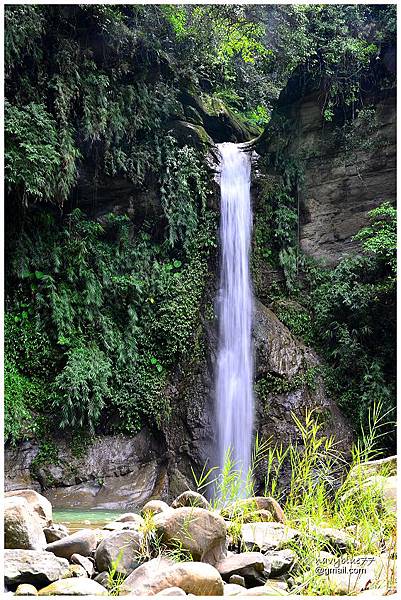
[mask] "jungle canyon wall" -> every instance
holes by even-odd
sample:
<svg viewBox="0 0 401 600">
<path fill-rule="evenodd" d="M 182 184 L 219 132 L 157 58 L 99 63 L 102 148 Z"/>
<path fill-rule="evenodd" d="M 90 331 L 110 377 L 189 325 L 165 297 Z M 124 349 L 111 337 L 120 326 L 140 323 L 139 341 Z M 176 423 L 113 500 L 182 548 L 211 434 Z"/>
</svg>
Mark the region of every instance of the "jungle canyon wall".
<svg viewBox="0 0 401 600">
<path fill-rule="evenodd" d="M 191 467 L 198 473 L 215 449 L 214 388 L 217 341 L 216 316 L 212 308 L 217 288 L 218 256 L 215 252 L 209 262 L 209 276 L 199 307 L 202 326 L 196 333 L 201 349 L 194 360 L 178 366 L 163 391 L 174 407 L 169 421 L 162 424 L 159 431 L 145 429 L 135 436 L 99 436 L 76 455 L 63 440 L 57 442 L 57 458 L 40 462 L 40 444 L 33 439 L 6 451 L 6 488 L 11 489 L 30 487 L 45 489 L 55 506 L 74 505 L 115 507 L 140 504 L 150 497 L 172 498 L 192 484 Z M 279 104 L 276 114 L 282 113 L 283 105 L 297 133 L 285 142 L 287 155 L 306 151 L 303 186 L 299 189 L 301 222 L 300 241 L 305 253 L 333 262 L 354 247 L 352 237 L 359 227 L 367 222 L 367 212 L 383 200 L 393 200 L 394 148 L 395 128 L 393 98 L 390 93 L 386 98 L 376 98 L 373 111 L 378 124 L 374 147 L 356 151 L 356 157 L 329 136 L 330 128 L 322 119 L 318 95 L 301 96 L 289 103 Z M 319 369 L 320 360 L 316 352 L 291 333 L 270 307 L 269 289 L 272 283 L 282 281 L 281 271 L 259 263 L 253 273 L 257 280 L 253 332 L 255 354 L 256 430 L 264 437 L 287 444 L 298 435 L 290 413 L 303 414 L 306 408 L 316 408 L 322 419 L 325 431 L 332 433 L 348 448 L 352 437 L 351 429 L 325 388 Z M 90 165 L 83 165 L 73 202 L 97 218 L 110 211 L 128 215 L 133 223 L 159 215 L 159 201 L 155 182 L 150 181 L 142 192 L 123 179 L 101 179 L 95 191 L 91 186 Z M 238 141 L 252 138 L 252 132 L 235 134 L 226 112 L 216 113 L 212 128 L 193 106 L 194 100 L 182 107 L 189 120 L 173 120 L 171 131 L 182 144 L 190 144 L 209 150 L 208 168 L 217 171 L 214 142 L 223 138 Z M 257 166 L 254 170 L 253 192 L 255 208 L 261 202 L 260 183 L 266 176 L 277 177 L 272 171 L 265 173 Z M 275 152 L 277 140 L 273 135 L 259 151 L 262 157 Z M 219 206 L 219 193 L 216 185 L 213 196 L 208 201 L 216 212 Z M 216 123 L 220 131 L 216 137 Z"/>
</svg>

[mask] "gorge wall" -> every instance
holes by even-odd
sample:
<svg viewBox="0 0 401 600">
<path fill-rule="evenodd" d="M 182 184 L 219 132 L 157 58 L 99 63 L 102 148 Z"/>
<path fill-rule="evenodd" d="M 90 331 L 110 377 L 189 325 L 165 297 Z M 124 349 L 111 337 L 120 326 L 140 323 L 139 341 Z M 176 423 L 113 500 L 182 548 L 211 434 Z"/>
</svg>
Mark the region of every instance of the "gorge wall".
<svg viewBox="0 0 401 600">
<path fill-rule="evenodd" d="M 179 366 L 164 391 L 173 406 L 171 418 L 156 431 L 145 428 L 135 436 L 99 436 L 77 454 L 63 441 L 57 441 L 57 457 L 44 462 L 40 461 L 40 444 L 33 439 L 6 451 L 6 486 L 7 490 L 31 487 L 44 491 L 55 506 L 101 506 L 105 508 L 135 507 L 151 497 L 172 498 L 193 484 L 192 468 L 198 475 L 215 449 L 214 386 L 217 332 L 213 304 L 216 293 L 218 257 L 216 253 L 209 264 L 211 278 L 204 291 L 200 308 L 202 329 L 199 333 L 200 352 L 198 360 Z M 363 122 L 353 124 L 367 147 L 350 149 L 354 133 L 346 141 L 337 139 L 335 127 L 323 120 L 320 92 L 289 94 L 290 86 L 281 96 L 270 126 L 257 143 L 257 152 L 262 156 L 283 152 L 289 157 L 295 156 L 303 162 L 304 176 L 298 191 L 300 208 L 300 245 L 304 252 L 331 264 L 356 247 L 352 237 L 366 223 L 368 210 L 386 200 L 394 201 L 395 143 L 395 110 L 393 92 L 373 99 L 372 109 L 367 115 L 372 121 L 374 128 L 367 137 Z M 254 325 L 256 412 L 255 429 L 266 439 L 286 445 L 298 435 L 291 414 L 303 415 L 306 409 L 316 408 L 326 432 L 335 436 L 346 451 L 353 437 L 351 427 L 327 393 L 319 372 L 320 359 L 315 352 L 294 336 L 269 307 L 267 294 L 255 300 Z M 124 180 L 102 179 L 95 191 L 91 186 L 90 166 L 83 165 L 73 202 L 97 218 L 110 211 L 128 215 L 132 221 L 152 218 L 159 213 L 159 201 L 155 182 L 149 182 L 142 192 Z M 172 120 L 171 130 L 181 144 L 189 143 L 209 150 L 209 170 L 218 171 L 213 140 L 245 141 L 253 137 L 222 108 L 210 115 L 192 95 L 183 95 L 183 116 Z M 275 126 L 284 116 L 291 125 L 284 141 L 275 135 Z M 278 270 L 260 274 L 265 288 L 282 276 Z M 218 211 L 218 189 L 216 185 L 210 204 Z M 259 175 L 256 167 L 253 185 L 257 192 Z"/>
<path fill-rule="evenodd" d="M 332 264 L 360 247 L 352 237 L 368 223 L 368 212 L 385 201 L 396 202 L 396 91 L 392 84 L 368 88 L 363 99 L 363 107 L 351 123 L 344 123 L 347 107 L 331 116 L 331 121 L 324 116 L 326 97 L 324 89 L 319 89 L 301 73 L 292 77 L 281 94 L 271 122 L 257 144 L 257 149 L 261 154 L 274 156 L 276 160 L 285 160 L 299 165 L 300 175 L 295 193 L 299 203 L 299 243 L 302 251 L 326 264 Z M 389 48 L 385 54 L 385 63 L 389 74 L 394 72 L 394 48 Z"/>
</svg>

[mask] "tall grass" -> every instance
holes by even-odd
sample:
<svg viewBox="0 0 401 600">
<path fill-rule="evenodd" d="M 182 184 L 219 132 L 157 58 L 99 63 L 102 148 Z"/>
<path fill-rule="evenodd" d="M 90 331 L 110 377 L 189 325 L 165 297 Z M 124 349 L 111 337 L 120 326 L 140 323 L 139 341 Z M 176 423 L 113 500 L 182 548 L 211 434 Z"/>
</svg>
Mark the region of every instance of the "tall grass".
<svg viewBox="0 0 401 600">
<path fill-rule="evenodd" d="M 253 497 L 255 489 L 255 475 L 257 471 L 264 471 L 264 495 L 273 497 L 281 502 L 286 516 L 286 523 L 300 531 L 300 538 L 291 544 L 298 556 L 298 594 L 323 594 L 331 592 L 327 578 L 315 575 L 314 567 L 321 551 L 328 550 L 335 554 L 336 549 L 329 546 L 327 540 L 319 528 L 345 529 L 354 540 L 347 550 L 348 557 L 361 554 L 380 555 L 385 549 L 394 553 L 395 543 L 396 519 L 394 512 L 383 499 L 380 478 L 368 479 L 364 476 L 363 463 L 381 457 L 383 453 L 381 442 L 386 432 L 389 422 L 381 404 L 377 402 L 369 413 L 368 425 L 361 436 L 345 455 L 332 436 L 323 435 L 323 425 L 314 411 L 308 411 L 302 421 L 296 415 L 292 416 L 298 432 L 298 439 L 287 447 L 256 438 L 251 465 L 245 476 L 232 459 L 232 452 L 228 450 L 224 466 L 220 471 L 215 467 L 203 471 L 199 478 L 194 477 L 199 492 L 209 488 L 215 490 L 213 508 L 230 519 L 229 531 L 238 550 L 245 550 L 241 545 L 241 530 L 243 523 L 251 520 L 256 508 L 251 502 L 245 503 L 241 501 L 245 481 L 246 497 Z M 389 568 L 391 580 L 393 570 Z"/>
</svg>

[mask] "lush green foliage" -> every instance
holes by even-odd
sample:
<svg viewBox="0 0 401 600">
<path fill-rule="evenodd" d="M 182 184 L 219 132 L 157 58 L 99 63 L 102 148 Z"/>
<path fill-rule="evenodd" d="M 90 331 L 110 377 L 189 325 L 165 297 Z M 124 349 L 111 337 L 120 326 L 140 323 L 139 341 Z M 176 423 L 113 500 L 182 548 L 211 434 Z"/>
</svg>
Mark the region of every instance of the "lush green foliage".
<svg viewBox="0 0 401 600">
<path fill-rule="evenodd" d="M 15 242 L 10 269 L 14 285 L 8 300 L 10 311 L 6 342 L 21 375 L 33 378 L 40 377 L 49 392 L 47 410 L 60 427 L 74 427 L 93 430 L 99 427 L 103 414 L 108 416 L 108 429 L 136 431 L 146 422 L 157 423 L 168 415 L 170 407 L 165 389 L 168 377 L 180 363 L 184 363 L 191 351 L 191 341 L 199 325 L 199 309 L 208 268 L 207 256 L 215 244 L 215 218 L 206 209 L 208 181 L 196 152 L 186 147 L 180 148 L 168 137 L 165 152 L 161 157 L 163 172 L 161 198 L 166 223 L 164 236 L 158 241 L 152 237 L 152 227 L 146 222 L 140 231 L 135 231 L 128 217 L 109 214 L 100 221 L 89 220 L 77 209 L 60 222 L 46 212 L 25 220 L 19 240 Z M 24 419 L 25 393 L 16 377 L 10 381 L 11 393 L 18 396 L 17 408 Z"/>
<path fill-rule="evenodd" d="M 293 333 L 320 351 L 327 363 L 323 371 L 328 388 L 355 425 L 366 425 L 368 415 L 373 403 L 378 402 L 386 412 L 395 408 L 395 363 L 394 359 L 396 306 L 395 301 L 396 221 L 396 211 L 388 202 L 369 212 L 371 224 L 363 229 L 354 237 L 362 243 L 361 253 L 343 258 L 335 268 L 328 269 L 303 256 L 300 260 L 300 273 L 302 277 L 290 291 L 290 296 L 298 302 L 277 299 L 274 305 L 278 315 Z M 388 445 L 393 443 L 392 435 L 388 436 Z"/>
<path fill-rule="evenodd" d="M 361 86 L 376 76 L 377 57 L 395 33 L 395 11 L 393 6 L 272 5 L 10 5 L 5 10 L 6 172 L 7 261 L 6 336 L 6 437 L 13 440 L 49 429 L 49 425 L 96 431 L 136 431 L 146 422 L 159 424 L 171 411 L 168 388 L 177 370 L 183 371 L 202 345 L 200 313 L 216 238 L 216 219 L 208 198 L 212 188 L 202 153 L 174 140 L 172 121 L 187 118 L 181 94 L 186 90 L 213 106 L 216 113 L 226 110 L 258 129 L 268 123 L 273 102 L 295 68 L 308 75 L 325 93 L 324 116 L 330 121 L 340 109 L 353 119 L 360 107 Z M 302 297 L 299 278 L 302 262 L 298 248 L 298 206 L 296 188 L 302 169 L 278 152 L 273 161 L 282 165 L 282 182 L 268 182 L 256 209 L 253 266 L 256 292 L 264 299 L 263 269 L 280 267 L 285 279 L 285 295 L 289 293 L 304 307 L 299 311 L 281 305 L 280 316 L 296 334 L 321 347 L 331 368 L 327 378 L 341 403 L 353 416 L 364 415 L 374 396 L 390 407 L 393 392 L 392 345 L 389 323 L 394 317 L 394 216 L 390 205 L 372 212 L 372 225 L 358 234 L 364 254 L 345 260 L 331 272 L 304 263 Z M 73 208 L 81 204 L 77 182 L 84 180 L 96 197 L 101 182 L 110 177 L 132 184 L 133 202 L 130 217 L 111 214 L 92 219 Z M 358 118 L 362 135 L 373 114 L 366 105 Z M 342 141 L 350 146 L 355 140 L 354 131 L 345 127 Z M 260 162 L 260 168 L 267 172 L 272 165 Z M 277 284 L 277 296 L 283 295 L 283 287 Z"/>
</svg>

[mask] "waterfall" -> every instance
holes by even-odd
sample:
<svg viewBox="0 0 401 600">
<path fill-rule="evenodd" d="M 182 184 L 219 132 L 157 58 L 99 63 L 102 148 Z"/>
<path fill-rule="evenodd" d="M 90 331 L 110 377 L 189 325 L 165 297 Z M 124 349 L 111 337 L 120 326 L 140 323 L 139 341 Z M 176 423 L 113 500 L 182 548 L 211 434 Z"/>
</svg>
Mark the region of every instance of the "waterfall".
<svg viewBox="0 0 401 600">
<path fill-rule="evenodd" d="M 221 469 L 228 449 L 237 468 L 241 468 L 243 483 L 250 465 L 251 455 L 253 420 L 253 400 L 252 379 L 253 369 L 251 339 L 252 301 L 252 293 L 249 270 L 249 254 L 252 219 L 250 201 L 250 179 L 251 163 L 250 154 L 241 150 L 240 146 L 232 143 L 223 143 L 218 145 L 221 155 L 221 214 L 220 233 L 221 251 L 220 284 L 217 306 L 219 325 L 219 333 L 216 384 L 218 431 L 218 456 Z"/>
</svg>

